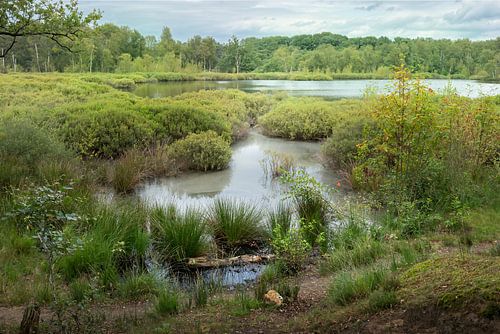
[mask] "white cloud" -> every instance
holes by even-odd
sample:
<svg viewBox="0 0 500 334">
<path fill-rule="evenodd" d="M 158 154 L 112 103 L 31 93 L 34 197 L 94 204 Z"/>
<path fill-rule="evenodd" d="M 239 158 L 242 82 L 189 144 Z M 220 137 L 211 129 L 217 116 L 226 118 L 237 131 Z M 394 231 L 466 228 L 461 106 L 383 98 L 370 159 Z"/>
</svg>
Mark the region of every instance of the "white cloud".
<svg viewBox="0 0 500 334">
<path fill-rule="evenodd" d="M 490 1 L 333 1 L 238 0 L 228 1 L 200 0 L 147 0 L 143 1 L 103 0 L 80 0 L 80 6 L 85 12 L 97 7 L 103 11 L 103 22 L 111 22 L 121 25 L 127 25 L 145 34 L 159 35 L 163 26 L 169 26 L 175 38 L 185 40 L 194 35 L 211 35 L 222 42 L 234 34 L 240 37 L 279 35 L 290 35 L 328 31 L 347 35 L 351 37 L 358 36 L 416 37 L 488 39 L 498 37 L 500 33 L 500 2 Z"/>
</svg>

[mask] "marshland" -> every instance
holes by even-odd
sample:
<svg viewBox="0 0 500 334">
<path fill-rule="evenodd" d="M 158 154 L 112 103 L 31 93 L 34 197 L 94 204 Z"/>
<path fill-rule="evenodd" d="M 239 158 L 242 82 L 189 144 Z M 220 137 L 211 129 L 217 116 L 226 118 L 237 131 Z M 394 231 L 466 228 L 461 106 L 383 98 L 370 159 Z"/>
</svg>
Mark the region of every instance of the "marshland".
<svg viewBox="0 0 500 334">
<path fill-rule="evenodd" d="M 491 333 L 500 329 L 500 173 L 500 87 L 497 76 L 498 38 L 484 41 L 383 38 L 351 38 L 329 33 L 289 37 L 231 38 L 226 44 L 196 35 L 186 42 L 175 41 L 166 27 L 159 41 L 130 28 L 106 24 L 93 26 L 102 13 L 78 14 L 77 1 L 65 6 L 52 2 L 21 1 L 15 6 L 12 0 L 0 5 L 0 29 L 2 52 L 0 88 L 0 333 L 213 333 L 436 332 Z M 43 18 L 29 30 L 17 26 L 29 9 Z M 78 34 L 63 35 L 66 25 L 82 28 Z M 8 48 L 17 28 L 26 32 Z M 65 13 L 54 19 L 54 7 Z M 39 24 L 56 32 L 47 35 Z"/>
</svg>

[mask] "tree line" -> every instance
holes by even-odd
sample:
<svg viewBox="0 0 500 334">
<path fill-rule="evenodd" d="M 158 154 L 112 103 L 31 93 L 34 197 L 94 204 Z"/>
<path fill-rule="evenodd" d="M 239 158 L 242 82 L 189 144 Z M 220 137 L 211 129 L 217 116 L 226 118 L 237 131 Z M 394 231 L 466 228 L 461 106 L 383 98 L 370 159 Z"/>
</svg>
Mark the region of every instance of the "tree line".
<svg viewBox="0 0 500 334">
<path fill-rule="evenodd" d="M 377 73 L 381 75 L 390 73 L 390 69 L 403 61 L 414 71 L 464 78 L 472 77 L 497 79 L 500 65 L 500 38 L 482 41 L 417 38 L 358 37 L 352 38 L 328 32 L 308 35 L 238 38 L 234 36 L 226 42 L 218 42 L 213 37 L 196 35 L 183 42 L 174 39 L 169 28 L 164 27 L 160 37 L 142 35 L 138 30 L 108 23 L 92 28 L 88 27 L 75 42 L 71 53 L 51 39 L 35 36 L 19 37 L 8 57 L 3 57 L 1 66 L 8 70 L 48 72 L 52 71 L 69 72 L 186 72 L 214 71 L 234 73 L 247 72 L 292 72 L 296 71 L 334 73 Z"/>
</svg>

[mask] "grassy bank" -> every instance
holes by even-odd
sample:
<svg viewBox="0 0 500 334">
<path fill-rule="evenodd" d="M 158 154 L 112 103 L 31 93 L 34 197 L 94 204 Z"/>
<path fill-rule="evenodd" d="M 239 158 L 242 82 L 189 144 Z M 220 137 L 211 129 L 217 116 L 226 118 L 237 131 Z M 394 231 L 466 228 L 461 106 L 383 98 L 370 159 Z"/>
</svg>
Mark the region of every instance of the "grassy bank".
<svg viewBox="0 0 500 334">
<path fill-rule="evenodd" d="M 373 331 L 395 329 L 419 331 L 417 318 L 426 313 L 438 314 L 435 324 L 423 322 L 421 329 L 437 328 L 457 321 L 465 332 L 477 324 L 489 331 L 498 319 L 498 247 L 500 211 L 498 192 L 498 96 L 476 99 L 463 98 L 451 92 L 439 96 L 417 82 L 408 84 L 408 72 L 401 68 L 393 92 L 380 96 L 368 96 L 360 100 L 325 101 L 320 99 L 248 94 L 235 90 L 194 92 L 163 99 L 144 99 L 114 88 L 156 79 L 152 74 L 116 75 L 99 74 L 3 75 L 0 84 L 0 209 L 2 237 L 0 241 L 0 331 L 16 332 L 26 305 L 43 309 L 40 332 L 171 332 L 259 330 L 272 332 L 351 331 L 377 326 Z M 117 195 L 111 204 L 96 200 L 96 189 L 111 185 L 117 193 L 130 193 L 144 178 L 171 175 L 190 170 L 206 172 L 226 168 L 231 158 L 231 144 L 241 139 L 252 124 L 259 124 L 267 134 L 292 139 L 321 140 L 324 161 L 345 175 L 343 182 L 357 189 L 360 198 L 332 203 L 326 194 L 335 191 L 311 177 L 285 157 L 273 156 L 264 167 L 269 176 L 283 185 L 282 204 L 270 209 L 234 199 L 216 199 L 206 208 L 147 207 L 130 197 Z M 217 279 L 203 280 L 199 275 L 188 288 L 182 287 L 176 275 L 163 276 L 158 266 L 186 272 L 188 258 L 202 256 L 211 259 L 267 251 L 276 255 L 255 283 L 227 291 Z M 282 297 L 282 306 L 273 305 L 265 296 L 272 289 Z"/>
</svg>

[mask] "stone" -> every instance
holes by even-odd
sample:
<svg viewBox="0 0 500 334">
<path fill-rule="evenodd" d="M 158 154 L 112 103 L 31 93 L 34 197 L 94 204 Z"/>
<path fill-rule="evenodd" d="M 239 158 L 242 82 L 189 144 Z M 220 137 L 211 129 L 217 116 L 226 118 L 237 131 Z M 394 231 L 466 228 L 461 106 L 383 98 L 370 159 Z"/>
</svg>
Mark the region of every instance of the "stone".
<svg viewBox="0 0 500 334">
<path fill-rule="evenodd" d="M 283 298 L 277 291 L 273 290 L 269 290 L 264 296 L 265 299 L 270 302 L 273 303 L 278 306 L 282 305 L 283 301 Z"/>
</svg>

